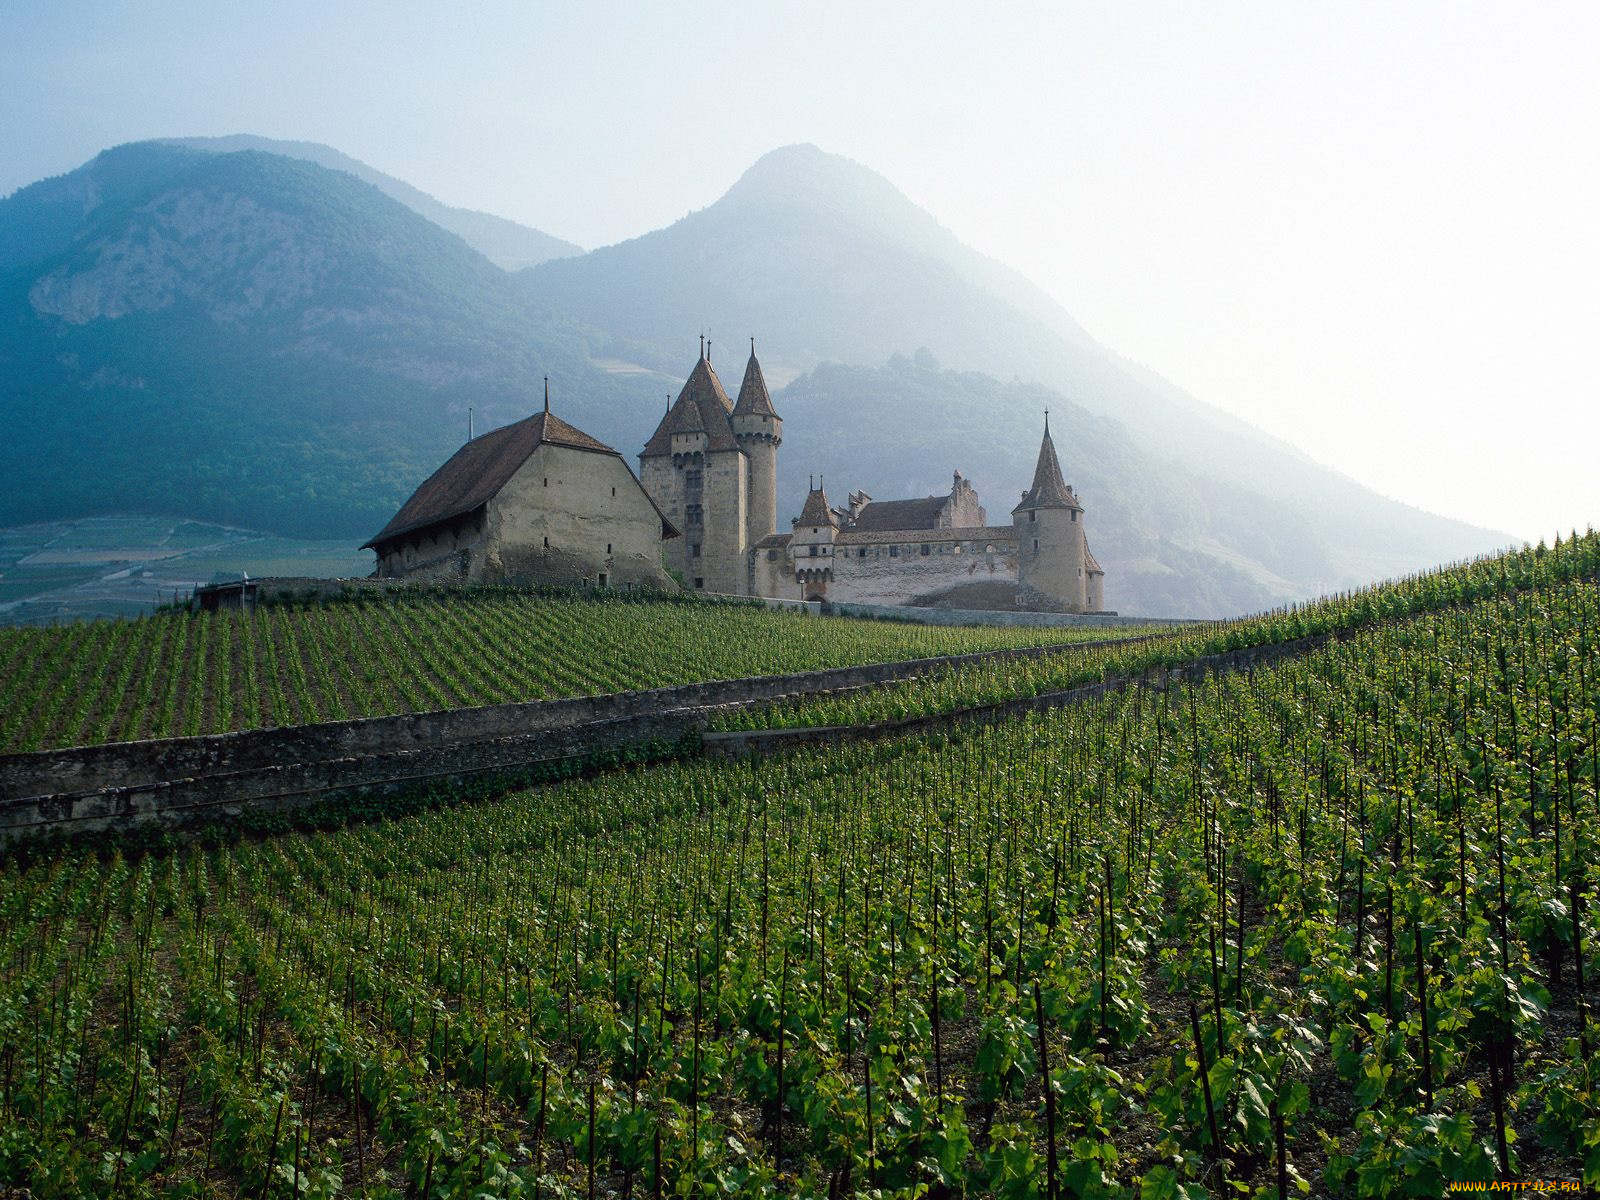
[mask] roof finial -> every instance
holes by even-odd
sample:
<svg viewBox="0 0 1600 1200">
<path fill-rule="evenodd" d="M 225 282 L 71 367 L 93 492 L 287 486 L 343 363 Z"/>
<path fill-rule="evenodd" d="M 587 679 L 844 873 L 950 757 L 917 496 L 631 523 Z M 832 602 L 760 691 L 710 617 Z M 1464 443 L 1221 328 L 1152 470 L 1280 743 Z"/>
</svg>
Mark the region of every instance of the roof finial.
<svg viewBox="0 0 1600 1200">
<path fill-rule="evenodd" d="M 549 416 L 550 408 L 549 383 L 548 374 L 544 378 L 544 414 Z"/>
<path fill-rule="evenodd" d="M 808 491 L 813 492 L 816 490 L 816 485 L 815 474 L 811 475 L 808 475 Z"/>
<path fill-rule="evenodd" d="M 700 357 L 703 361 L 706 356 L 706 339 L 703 330 L 700 336 Z"/>
<path fill-rule="evenodd" d="M 751 352 L 751 356 L 754 357 L 756 352 L 755 347 L 755 340 L 752 334 L 750 338 Z"/>
<path fill-rule="evenodd" d="M 711 349 L 712 345 L 711 340 L 708 336 L 705 345 L 705 358 L 709 366 L 711 360 Z"/>
<path fill-rule="evenodd" d="M 1045 426 L 1044 431 L 1046 436 L 1048 436 L 1049 430 L 1048 422 L 1049 414 L 1048 407 L 1044 411 L 1044 419 L 1045 417 L 1044 426 Z"/>
</svg>

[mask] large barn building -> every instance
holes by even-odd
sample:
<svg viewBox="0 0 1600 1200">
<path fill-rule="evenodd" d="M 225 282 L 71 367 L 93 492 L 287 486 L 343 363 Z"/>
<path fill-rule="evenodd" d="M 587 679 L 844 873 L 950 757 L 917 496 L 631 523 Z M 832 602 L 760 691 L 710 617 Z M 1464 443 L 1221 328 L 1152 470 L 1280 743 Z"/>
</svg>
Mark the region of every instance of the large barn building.
<svg viewBox="0 0 1600 1200">
<path fill-rule="evenodd" d="M 469 440 L 414 493 L 385 528 L 365 545 L 377 552 L 377 577 L 453 583 L 522 583 L 612 587 L 672 587 L 662 564 L 663 543 L 678 537 L 678 529 L 662 514 L 618 452 L 550 413 L 547 393 L 543 412 Z"/>
</svg>

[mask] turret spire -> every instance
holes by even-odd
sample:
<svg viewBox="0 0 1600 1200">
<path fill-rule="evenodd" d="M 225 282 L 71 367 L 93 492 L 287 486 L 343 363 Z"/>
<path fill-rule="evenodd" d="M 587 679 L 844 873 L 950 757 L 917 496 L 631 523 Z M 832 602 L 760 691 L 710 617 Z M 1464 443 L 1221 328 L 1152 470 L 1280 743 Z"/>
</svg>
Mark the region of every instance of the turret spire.
<svg viewBox="0 0 1600 1200">
<path fill-rule="evenodd" d="M 549 378 L 547 374 L 544 378 L 544 414 L 549 416 L 550 408 Z"/>
<path fill-rule="evenodd" d="M 1042 508 L 1075 508 L 1079 507 L 1070 487 L 1064 481 L 1048 426 L 1048 413 L 1031 490 L 1024 494 L 1014 512 Z"/>
<path fill-rule="evenodd" d="M 734 408 L 734 415 L 756 415 L 776 418 L 778 415 L 772 405 L 769 392 L 758 360 L 755 354 L 753 335 L 751 339 L 751 353 Z"/>
</svg>

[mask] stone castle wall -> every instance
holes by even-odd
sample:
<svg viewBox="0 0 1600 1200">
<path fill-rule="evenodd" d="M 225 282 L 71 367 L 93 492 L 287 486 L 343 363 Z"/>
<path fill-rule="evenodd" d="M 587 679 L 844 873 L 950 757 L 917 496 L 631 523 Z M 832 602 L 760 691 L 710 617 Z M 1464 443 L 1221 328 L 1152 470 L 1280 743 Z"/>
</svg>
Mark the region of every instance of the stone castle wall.
<svg viewBox="0 0 1600 1200">
<path fill-rule="evenodd" d="M 831 602 L 905 606 L 959 588 L 977 584 L 1015 585 L 1019 579 L 1015 540 L 1005 531 L 976 531 L 973 537 L 950 538 L 947 534 L 937 538 L 921 538 L 916 530 L 875 535 L 872 544 L 837 544 L 833 551 L 833 581 L 827 593 Z"/>
</svg>

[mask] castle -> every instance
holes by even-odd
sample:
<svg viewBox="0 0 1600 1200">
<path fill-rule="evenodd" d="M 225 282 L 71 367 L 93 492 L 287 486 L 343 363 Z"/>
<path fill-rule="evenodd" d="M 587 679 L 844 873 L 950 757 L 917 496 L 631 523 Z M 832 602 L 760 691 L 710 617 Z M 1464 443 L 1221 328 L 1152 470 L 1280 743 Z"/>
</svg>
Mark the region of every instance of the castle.
<svg viewBox="0 0 1600 1200">
<path fill-rule="evenodd" d="M 730 398 L 711 364 L 708 343 L 702 338 L 698 361 L 640 455 L 637 478 L 618 452 L 551 414 L 547 386 L 544 412 L 470 440 L 420 487 L 368 546 L 378 554 L 377 576 L 444 582 L 528 582 L 609 587 L 670 586 L 673 576 L 687 588 L 728 595 L 875 604 L 1086 613 L 1104 611 L 1104 573 L 1088 548 L 1082 504 L 1064 480 L 1046 418 L 1032 485 L 1012 511 L 1009 525 L 990 525 L 975 488 L 957 470 L 949 495 L 878 502 L 862 491 L 849 492 L 845 506 L 835 508 L 816 479 L 788 533 L 777 532 L 777 455 L 783 432 L 752 345 L 736 400 Z"/>
<path fill-rule="evenodd" d="M 789 533 L 777 532 L 776 471 L 784 424 L 772 404 L 753 344 L 736 400 L 729 400 L 703 342 L 698 362 L 640 455 L 640 481 L 669 520 L 684 533 L 664 551 L 667 563 L 690 588 L 735 595 L 899 605 L 915 604 L 1082 613 L 1104 611 L 1104 573 L 1088 548 L 1083 508 L 1064 479 L 1046 421 L 1032 486 L 1012 511 L 1010 525 L 990 526 L 973 485 L 956 472 L 949 496 L 879 502 L 863 492 L 851 492 L 844 507 L 834 508 L 816 481 Z"/>
</svg>

